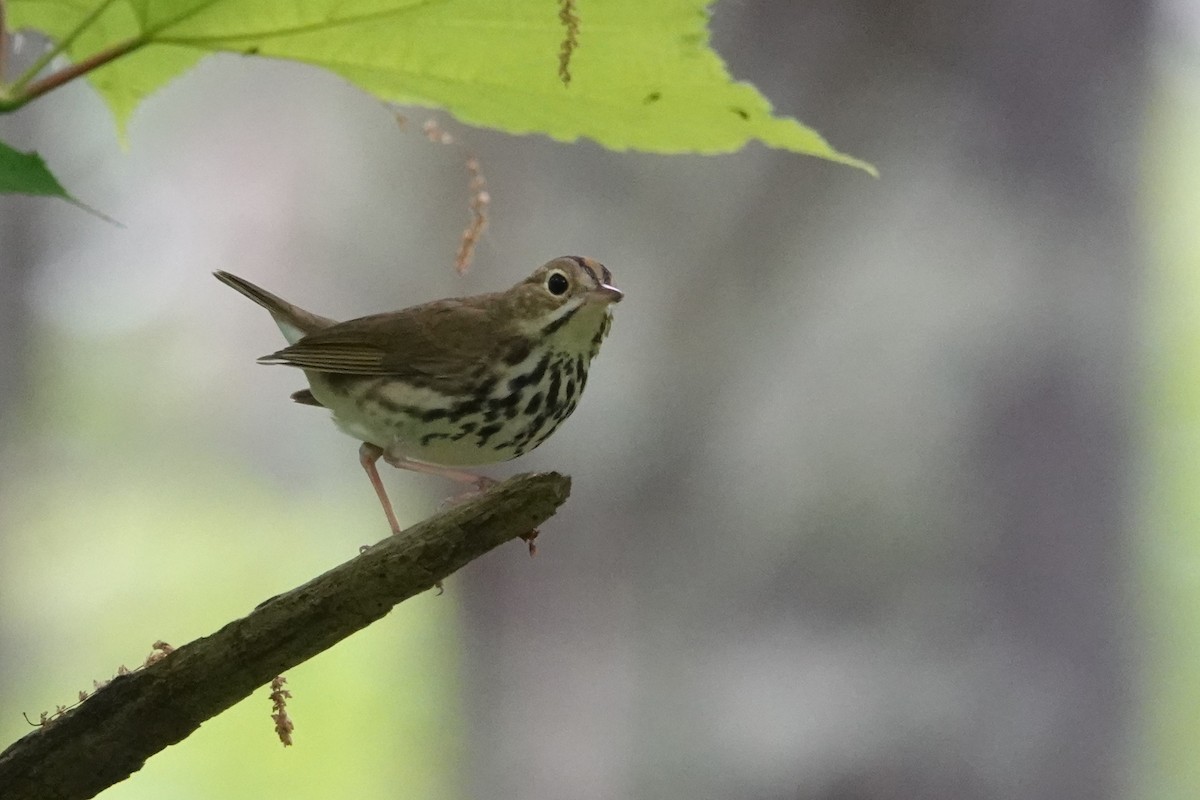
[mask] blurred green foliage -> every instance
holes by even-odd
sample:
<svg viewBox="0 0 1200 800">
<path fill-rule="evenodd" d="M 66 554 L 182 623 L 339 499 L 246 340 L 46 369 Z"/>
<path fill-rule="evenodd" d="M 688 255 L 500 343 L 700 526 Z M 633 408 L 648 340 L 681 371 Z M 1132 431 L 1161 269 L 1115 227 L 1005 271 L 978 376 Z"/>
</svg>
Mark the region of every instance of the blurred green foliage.
<svg viewBox="0 0 1200 800">
<path fill-rule="evenodd" d="M 1196 224 L 1200 198 L 1200 159 L 1194 143 L 1200 139 L 1200 84 L 1194 70 L 1161 69 L 1150 109 L 1145 158 L 1147 187 L 1144 214 L 1153 261 L 1146 317 L 1150 330 L 1144 405 L 1150 445 L 1145 481 L 1144 536 L 1141 541 L 1143 571 L 1138 582 L 1139 609 L 1148 623 L 1138 644 L 1145 670 L 1144 709 L 1143 773 L 1136 795 L 1164 800 L 1200 796 L 1200 760 L 1196 756 L 1196 743 L 1200 741 L 1200 530 L 1200 340 L 1200 225 Z"/>
<path fill-rule="evenodd" d="M 30 731 L 20 712 L 30 716 L 75 702 L 78 691 L 142 663 L 156 639 L 179 646 L 249 612 L 257 603 L 357 554 L 363 535 L 386 536 L 387 528 L 354 464 L 353 443 L 348 440 L 344 481 L 317 491 L 295 491 L 263 471 L 252 472 L 220 442 L 219 425 L 171 370 L 144 369 L 174 345 L 169 332 L 150 325 L 132 332 L 79 338 L 55 336 L 45 331 L 29 402 L 18 420 L 0 496 L 0 562 L 9 565 L 0 584 L 0 624 L 12 649 L 0 687 L 0 736 L 6 744 Z M 385 619 L 287 674 L 295 747 L 284 749 L 273 731 L 267 688 L 205 724 L 184 742 L 153 757 L 139 774 L 105 792 L 105 798 L 302 798 L 407 796 L 438 799 L 461 796 L 455 765 L 462 755 L 455 584 L 452 580 L 445 595 L 416 597 Z M 397 512 L 405 516 L 402 490 Z"/>
</svg>

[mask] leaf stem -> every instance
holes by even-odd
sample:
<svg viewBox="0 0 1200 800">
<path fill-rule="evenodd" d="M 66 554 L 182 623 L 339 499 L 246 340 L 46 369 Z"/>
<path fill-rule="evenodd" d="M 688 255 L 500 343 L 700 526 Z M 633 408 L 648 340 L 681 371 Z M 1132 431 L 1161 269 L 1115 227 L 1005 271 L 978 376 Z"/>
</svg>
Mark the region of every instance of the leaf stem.
<svg viewBox="0 0 1200 800">
<path fill-rule="evenodd" d="M 84 31 L 111 6 L 114 0 L 102 0 L 94 10 L 89 14 L 68 34 L 50 48 L 16 79 L 9 89 L 13 101 L 20 101 L 18 107 L 34 97 L 24 97 L 29 93 L 24 90 L 48 64 L 61 53 L 69 48 Z M 107 63 L 110 58 L 100 63 Z M 121 54 L 129 51 L 124 49 Z M 78 76 L 73 74 L 71 78 Z"/>
<path fill-rule="evenodd" d="M 15 111 L 38 97 L 139 48 L 152 42 L 157 34 L 213 5 L 217 0 L 208 0 L 163 21 L 152 29 L 144 30 L 137 36 L 111 46 L 77 63 L 51 73 L 39 79 L 37 75 L 57 56 L 67 50 L 84 31 L 94 23 L 115 0 L 102 0 L 72 31 L 40 57 L 9 86 L 3 83 L 4 41 L 0 36 L 0 113 Z M 0 0 L 0 34 L 4 31 L 4 0 Z"/>
<path fill-rule="evenodd" d="M 110 48 L 99 52 L 82 61 L 54 72 L 29 84 L 9 99 L 0 99 L 0 112 L 14 111 L 44 94 L 141 47 L 148 42 L 142 37 L 137 37 L 117 44 Z"/>
</svg>

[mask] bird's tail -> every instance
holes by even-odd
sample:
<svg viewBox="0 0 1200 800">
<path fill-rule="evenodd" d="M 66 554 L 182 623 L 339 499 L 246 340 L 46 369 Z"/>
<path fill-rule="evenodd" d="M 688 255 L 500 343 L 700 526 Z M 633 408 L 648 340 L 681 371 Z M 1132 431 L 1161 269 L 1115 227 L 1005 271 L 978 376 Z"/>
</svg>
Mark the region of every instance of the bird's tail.
<svg viewBox="0 0 1200 800">
<path fill-rule="evenodd" d="M 306 335 L 333 325 L 335 321 L 309 312 L 296 306 L 242 278 L 225 271 L 218 271 L 213 273 L 218 280 L 241 293 L 269 311 L 288 343 L 294 343 Z"/>
</svg>

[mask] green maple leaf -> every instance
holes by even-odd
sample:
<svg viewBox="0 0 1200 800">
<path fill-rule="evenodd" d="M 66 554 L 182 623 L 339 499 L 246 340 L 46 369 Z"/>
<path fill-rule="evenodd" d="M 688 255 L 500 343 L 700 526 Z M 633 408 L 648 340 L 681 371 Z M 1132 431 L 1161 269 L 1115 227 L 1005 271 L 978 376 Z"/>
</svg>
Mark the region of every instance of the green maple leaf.
<svg viewBox="0 0 1200 800">
<path fill-rule="evenodd" d="M 20 193 L 34 195 L 57 197 L 68 200 L 72 199 L 46 166 L 44 160 L 35 152 L 23 153 L 0 142 L 0 193 Z"/>
<path fill-rule="evenodd" d="M 13 193 L 60 198 L 108 222 L 119 225 L 116 221 L 79 201 L 70 195 L 50 171 L 41 156 L 35 152 L 23 153 L 0 141 L 0 193 Z"/>
<path fill-rule="evenodd" d="M 753 141 L 874 171 L 870 164 L 834 150 L 814 131 L 791 118 L 775 116 L 769 103 L 753 86 L 732 80 L 722 60 L 709 46 L 707 0 L 571 0 L 567 10 L 549 0 L 106 0 L 87 5 L 69 0 L 9 0 L 9 15 L 12 26 L 37 28 L 63 44 L 76 64 L 116 46 L 130 51 L 87 75 L 110 107 L 122 132 L 134 108 L 148 95 L 210 53 L 224 51 L 293 60 L 323 67 L 387 102 L 445 109 L 464 122 L 517 134 L 539 132 L 565 142 L 587 137 L 609 148 L 668 153 L 734 151 Z M 567 85 L 560 77 L 559 54 L 568 38 L 572 40 Z M 579 20 L 571 36 L 559 13 Z"/>
</svg>

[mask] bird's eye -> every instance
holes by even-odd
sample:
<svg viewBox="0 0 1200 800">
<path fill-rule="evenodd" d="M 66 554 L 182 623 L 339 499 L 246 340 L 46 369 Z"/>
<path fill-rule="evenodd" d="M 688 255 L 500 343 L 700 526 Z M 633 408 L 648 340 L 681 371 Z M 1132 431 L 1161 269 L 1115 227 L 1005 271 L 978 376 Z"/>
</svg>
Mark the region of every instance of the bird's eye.
<svg viewBox="0 0 1200 800">
<path fill-rule="evenodd" d="M 555 271 L 547 278 L 546 287 L 551 294 L 558 296 L 565 294 L 569 288 L 569 281 L 565 274 L 561 272 Z"/>
</svg>

